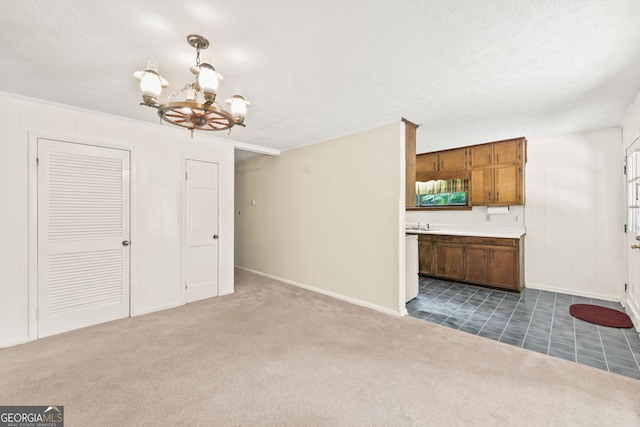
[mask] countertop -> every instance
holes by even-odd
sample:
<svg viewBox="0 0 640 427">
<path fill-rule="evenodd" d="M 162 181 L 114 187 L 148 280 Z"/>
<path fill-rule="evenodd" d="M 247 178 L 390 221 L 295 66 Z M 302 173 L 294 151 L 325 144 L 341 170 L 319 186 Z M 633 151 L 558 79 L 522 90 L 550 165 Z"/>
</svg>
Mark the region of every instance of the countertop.
<svg viewBox="0 0 640 427">
<path fill-rule="evenodd" d="M 421 234 L 444 235 L 472 236 L 483 237 L 510 238 L 520 238 L 527 233 L 525 227 L 489 227 L 465 225 L 437 224 L 429 224 L 428 230 L 425 224 L 420 224 L 420 229 L 417 229 L 418 224 L 412 223 L 407 223 L 405 230 L 406 234 Z"/>
</svg>

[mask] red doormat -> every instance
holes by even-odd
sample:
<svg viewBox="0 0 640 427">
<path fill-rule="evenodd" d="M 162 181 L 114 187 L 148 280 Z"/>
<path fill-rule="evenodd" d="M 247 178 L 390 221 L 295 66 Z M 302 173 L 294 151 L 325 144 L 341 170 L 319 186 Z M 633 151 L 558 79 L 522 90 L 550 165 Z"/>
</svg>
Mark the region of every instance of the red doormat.
<svg viewBox="0 0 640 427">
<path fill-rule="evenodd" d="M 633 324 L 629 316 L 623 312 L 610 308 L 587 304 L 575 304 L 570 306 L 569 311 L 572 316 L 585 321 L 603 326 L 619 328 L 632 328 Z"/>
</svg>

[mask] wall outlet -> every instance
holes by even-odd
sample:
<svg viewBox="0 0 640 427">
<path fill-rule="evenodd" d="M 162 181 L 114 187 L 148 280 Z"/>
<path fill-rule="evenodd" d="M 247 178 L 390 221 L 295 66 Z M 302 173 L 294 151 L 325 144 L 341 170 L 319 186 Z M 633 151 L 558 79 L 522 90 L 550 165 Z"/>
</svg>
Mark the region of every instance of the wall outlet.
<svg viewBox="0 0 640 427">
<path fill-rule="evenodd" d="M 252 199 L 251 201 L 250 199 L 250 206 L 255 206 L 256 204 L 256 200 Z"/>
</svg>

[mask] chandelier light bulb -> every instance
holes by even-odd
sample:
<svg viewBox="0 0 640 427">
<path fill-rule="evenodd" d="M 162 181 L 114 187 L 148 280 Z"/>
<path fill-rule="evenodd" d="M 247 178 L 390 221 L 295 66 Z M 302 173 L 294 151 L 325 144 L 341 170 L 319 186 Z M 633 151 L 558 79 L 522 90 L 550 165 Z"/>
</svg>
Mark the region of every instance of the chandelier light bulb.
<svg viewBox="0 0 640 427">
<path fill-rule="evenodd" d="M 147 63 L 147 68 L 143 71 L 134 72 L 134 77 L 140 81 L 140 87 L 144 103 L 148 105 L 153 105 L 157 103 L 163 87 L 166 87 L 170 84 L 158 74 L 158 63 L 154 61 L 150 60 Z"/>
<path fill-rule="evenodd" d="M 251 103 L 242 96 L 242 92 L 241 88 L 236 88 L 235 92 L 233 97 L 226 100 L 225 102 L 230 105 L 231 112 L 237 124 L 242 124 L 243 120 L 247 112 L 247 108 Z"/>
</svg>

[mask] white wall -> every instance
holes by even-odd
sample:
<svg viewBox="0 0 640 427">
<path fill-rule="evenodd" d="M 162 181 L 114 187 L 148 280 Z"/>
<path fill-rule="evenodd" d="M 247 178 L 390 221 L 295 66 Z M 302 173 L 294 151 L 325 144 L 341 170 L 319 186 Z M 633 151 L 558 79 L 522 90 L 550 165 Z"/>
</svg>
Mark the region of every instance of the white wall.
<svg viewBox="0 0 640 427">
<path fill-rule="evenodd" d="M 43 136 L 117 145 L 132 150 L 132 179 L 131 314 L 138 315 L 182 304 L 181 267 L 181 198 L 184 157 L 220 162 L 221 202 L 222 206 L 220 222 L 220 294 L 233 292 L 233 191 L 234 147 L 230 142 L 211 137 L 189 137 L 189 132 L 182 129 L 139 122 L 6 94 L 0 92 L 0 199 L 4 207 L 0 212 L 0 348 L 36 338 L 29 331 L 29 318 L 35 302 L 28 299 L 28 278 L 35 265 L 29 265 L 28 228 L 28 134 L 33 133 Z"/>
<path fill-rule="evenodd" d="M 455 210 L 450 211 L 446 210 L 433 211 L 417 210 L 410 210 L 406 212 L 406 223 L 426 223 L 436 225 L 458 225 L 462 224 L 467 225 L 476 226 L 480 228 L 491 227 L 524 227 L 525 220 L 524 215 L 524 206 L 510 206 L 507 214 L 495 214 L 487 215 L 487 207 L 483 206 L 474 207 L 470 210 Z"/>
<path fill-rule="evenodd" d="M 400 302 L 399 286 L 404 280 L 402 264 L 404 249 L 404 123 L 398 122 L 383 127 L 285 152 L 278 158 L 263 157 L 239 162 L 236 166 L 236 262 L 238 266 L 384 311 L 398 313 L 404 310 L 404 301 Z M 249 204 L 255 199 L 255 207 Z"/>
<path fill-rule="evenodd" d="M 638 95 L 633 103 L 629 108 L 623 120 L 622 143 L 620 156 L 622 157 L 626 154 L 626 150 L 640 135 L 640 95 Z M 627 312 L 634 321 L 636 329 L 640 331 L 640 284 L 632 280 L 626 280 L 630 287 L 628 293 L 624 294 L 623 303 Z M 628 265 L 625 263 L 626 268 L 631 269 L 637 272 L 639 267 L 636 265 Z M 624 244 L 624 251 L 629 250 L 625 239 Z M 626 188 L 626 184 L 623 179 L 623 188 Z"/>
<path fill-rule="evenodd" d="M 624 195 L 621 185 L 622 161 L 620 153 L 621 128 L 603 130 L 528 141 L 528 162 L 526 171 L 527 189 L 526 201 L 525 282 L 528 287 L 620 301 L 624 287 Z"/>
</svg>

